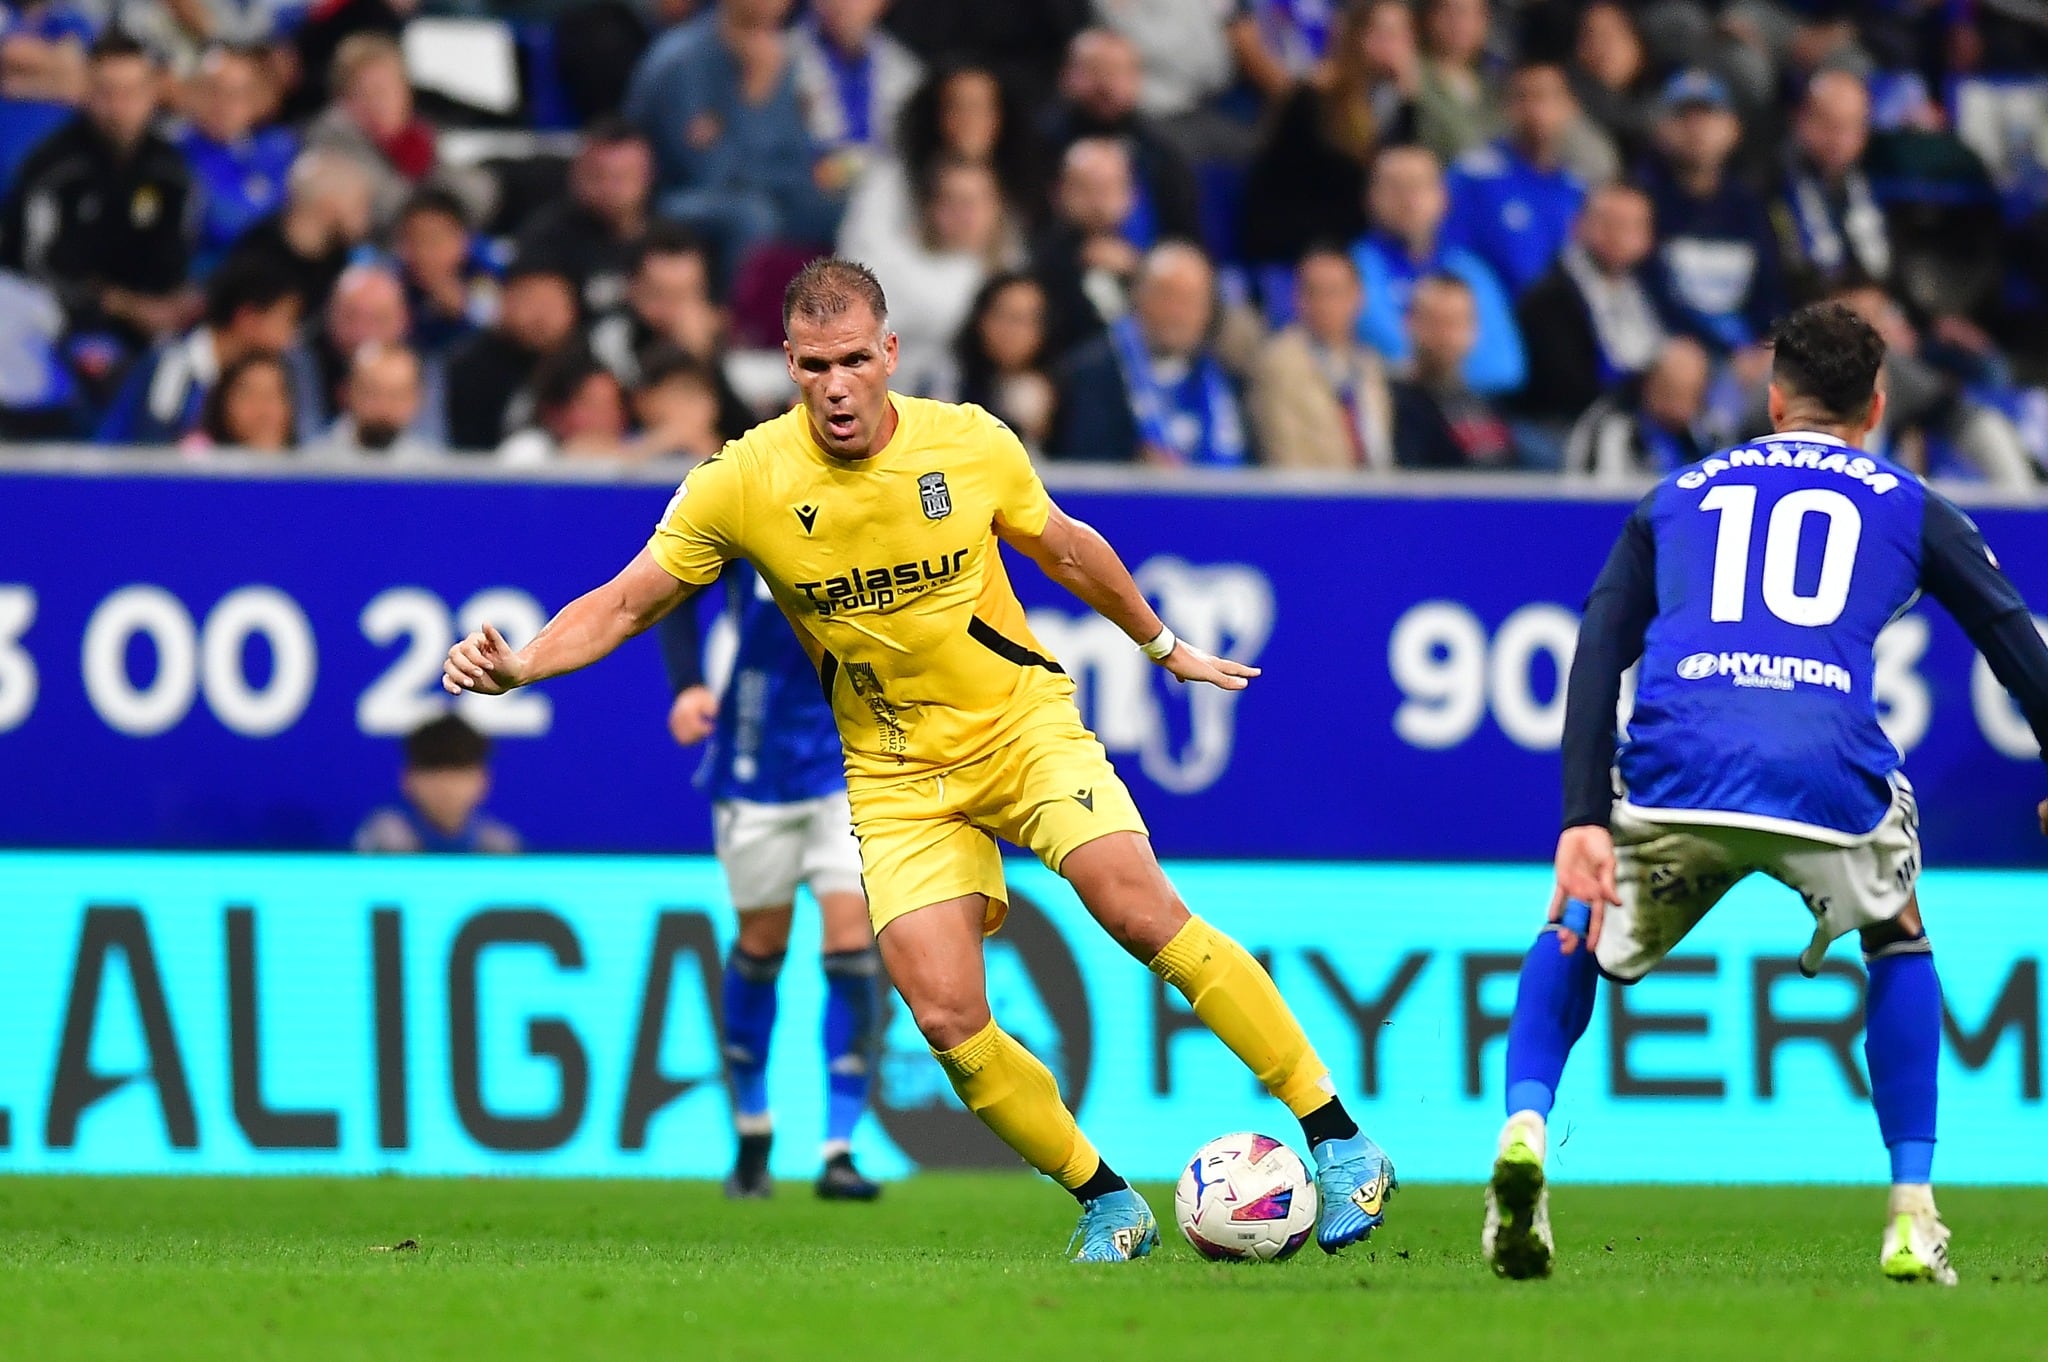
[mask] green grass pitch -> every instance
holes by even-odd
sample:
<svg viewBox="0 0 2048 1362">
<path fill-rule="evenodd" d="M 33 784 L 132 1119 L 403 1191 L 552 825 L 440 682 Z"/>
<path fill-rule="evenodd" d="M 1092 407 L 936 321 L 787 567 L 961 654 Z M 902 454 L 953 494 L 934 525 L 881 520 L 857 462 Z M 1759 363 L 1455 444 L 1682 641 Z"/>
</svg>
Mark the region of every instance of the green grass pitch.
<svg viewBox="0 0 2048 1362">
<path fill-rule="evenodd" d="M 1515 1284 L 1490 1279 L 1479 1260 L 1476 1187 L 1405 1188 L 1379 1238 L 1334 1260 L 1311 1248 L 1284 1265 L 1213 1265 L 1195 1258 L 1169 1226 L 1161 1254 L 1137 1266 L 1079 1269 L 1061 1261 L 1071 1204 L 1045 1181 L 1020 1175 L 929 1175 L 893 1187 L 876 1207 L 818 1204 L 800 1184 L 767 1203 L 730 1205 L 708 1184 L 551 1181 L 0 1178 L 0 1359 L 488 1359 L 492 1362 L 628 1358 L 919 1362 L 937 1358 L 1404 1359 L 1797 1359 L 1801 1362 L 2048 1358 L 2048 1189 L 1947 1191 L 1943 1199 L 1965 1284 L 1955 1291 L 1888 1286 L 1875 1275 L 1881 1189 L 1561 1188 L 1553 1194 L 1562 1258 L 1553 1281 Z M 1155 1211 L 1170 1211 L 1170 1191 L 1150 1187 Z"/>
</svg>

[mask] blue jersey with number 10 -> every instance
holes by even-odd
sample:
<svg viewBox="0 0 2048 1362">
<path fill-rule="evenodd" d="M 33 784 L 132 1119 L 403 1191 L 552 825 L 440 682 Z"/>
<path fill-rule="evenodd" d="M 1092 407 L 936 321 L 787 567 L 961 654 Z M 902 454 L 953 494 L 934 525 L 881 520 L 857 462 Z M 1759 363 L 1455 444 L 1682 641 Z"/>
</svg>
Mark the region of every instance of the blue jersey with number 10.
<svg viewBox="0 0 2048 1362">
<path fill-rule="evenodd" d="M 1880 727 L 1873 687 L 1876 637 L 1922 590 L 1923 537 L 1930 494 L 1912 473 L 1822 435 L 1789 433 L 1736 447 L 1665 479 L 1639 509 L 1654 545 L 1656 611 L 1644 635 L 1639 687 L 1619 765 L 1630 802 L 1646 809 L 1706 812 L 1706 819 L 1798 831 L 1834 840 L 1866 834 L 1878 825 L 1892 801 L 1891 778 L 1902 758 Z"/>
</svg>

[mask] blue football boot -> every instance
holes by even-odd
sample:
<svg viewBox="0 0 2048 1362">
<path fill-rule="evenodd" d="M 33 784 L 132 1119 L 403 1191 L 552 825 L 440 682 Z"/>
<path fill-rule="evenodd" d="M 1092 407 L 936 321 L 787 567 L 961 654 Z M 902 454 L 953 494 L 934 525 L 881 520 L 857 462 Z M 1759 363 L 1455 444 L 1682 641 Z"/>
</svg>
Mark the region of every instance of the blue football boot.
<svg viewBox="0 0 2048 1362">
<path fill-rule="evenodd" d="M 1316 1240 L 1325 1253 L 1334 1253 L 1366 1238 L 1384 1222 L 1385 1206 L 1398 1186 L 1392 1162 L 1376 1144 L 1362 1133 L 1347 1139 L 1327 1140 L 1313 1147 L 1319 1205 Z"/>
<path fill-rule="evenodd" d="M 1160 1242 L 1156 1221 L 1148 1205 L 1136 1191 L 1127 1187 L 1104 1195 L 1084 1203 L 1080 1220 L 1068 1246 L 1072 1262 L 1123 1262 L 1147 1256 Z"/>
</svg>

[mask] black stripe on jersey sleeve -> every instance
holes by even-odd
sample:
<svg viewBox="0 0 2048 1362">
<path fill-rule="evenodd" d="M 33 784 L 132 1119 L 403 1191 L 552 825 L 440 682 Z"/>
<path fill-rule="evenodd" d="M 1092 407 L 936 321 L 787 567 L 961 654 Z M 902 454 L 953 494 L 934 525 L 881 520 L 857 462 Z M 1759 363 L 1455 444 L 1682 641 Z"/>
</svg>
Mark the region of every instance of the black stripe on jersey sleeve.
<svg viewBox="0 0 2048 1362">
<path fill-rule="evenodd" d="M 1616 719 L 1623 673 L 1641 657 L 1647 629 L 1657 610 L 1654 530 L 1649 522 L 1647 496 L 1630 515 L 1587 599 L 1568 682 L 1563 741 L 1564 827 L 1608 824 L 1614 797 L 1612 772 L 1617 744 Z"/>
<path fill-rule="evenodd" d="M 1921 536 L 1920 586 L 1954 617 L 1989 664 L 1995 677 L 2017 700 L 2044 751 L 2048 755 L 2048 647 L 2036 631 L 2026 603 L 1998 565 L 1977 527 L 1959 508 L 1931 490 L 1927 493 Z"/>
<path fill-rule="evenodd" d="M 1057 662 L 1005 636 L 979 617 L 971 617 L 968 626 L 969 636 L 994 653 L 1019 666 L 1036 666 L 1064 676 L 1066 670 Z"/>
<path fill-rule="evenodd" d="M 833 691 L 840 665 L 837 657 L 828 651 L 823 651 L 818 666 L 820 684 L 828 704 L 832 701 Z"/>
</svg>

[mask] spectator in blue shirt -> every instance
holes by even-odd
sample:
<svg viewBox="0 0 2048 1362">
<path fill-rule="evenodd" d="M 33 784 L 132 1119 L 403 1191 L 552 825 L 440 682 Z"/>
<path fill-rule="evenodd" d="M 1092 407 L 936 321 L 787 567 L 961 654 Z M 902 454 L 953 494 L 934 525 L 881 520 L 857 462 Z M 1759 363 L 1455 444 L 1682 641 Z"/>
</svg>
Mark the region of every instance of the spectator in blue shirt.
<svg viewBox="0 0 2048 1362">
<path fill-rule="evenodd" d="M 516 831 L 480 810 L 491 788 L 489 739 L 460 717 L 449 713 L 426 723 L 407 736 L 401 787 L 403 803 L 376 809 L 359 828 L 353 840 L 354 850 L 366 853 L 514 853 L 522 849 Z"/>
<path fill-rule="evenodd" d="M 1248 434 L 1235 388 L 1213 351 L 1210 335 L 1215 309 L 1215 273 L 1200 249 L 1184 242 L 1170 241 L 1153 248 L 1140 267 L 1129 314 L 1074 351 L 1062 365 L 1059 405 L 1051 452 L 1058 457 L 1088 461 L 1141 462 L 1157 466 L 1241 467 L 1251 462 Z"/>
<path fill-rule="evenodd" d="M 202 323 L 188 334 L 153 348 L 129 373 L 99 429 L 102 443 L 161 444 L 176 442 L 199 425 L 208 392 L 226 367 L 251 352 L 279 353 L 292 343 L 299 319 L 299 298 L 292 276 L 271 261 L 251 257 L 225 263 L 207 282 Z"/>
<path fill-rule="evenodd" d="M 1443 233 L 1448 241 L 1472 250 L 1492 267 L 1512 296 L 1518 297 L 1553 265 L 1570 239 L 1571 228 L 1585 200 L 1586 186 L 1563 164 L 1564 142 L 1578 111 L 1563 68 L 1545 60 L 1520 64 L 1508 77 L 1505 115 L 1508 135 L 1461 157 L 1448 177 L 1451 208 Z"/>
<path fill-rule="evenodd" d="M 730 279 L 751 249 L 774 240 L 821 243 L 832 240 L 841 204 L 818 186 L 818 154 L 806 127 L 781 24 L 791 0 L 721 0 L 717 7 L 668 32 L 653 45 L 632 78 L 622 112 L 646 133 L 657 158 L 657 213 L 693 227 L 717 243 L 719 258 Z"/>
<path fill-rule="evenodd" d="M 1490 267 L 1476 253 L 1446 241 L 1442 231 L 1448 203 L 1440 165 L 1432 153 L 1418 145 L 1384 149 L 1375 161 L 1367 202 L 1373 227 L 1352 249 L 1365 285 L 1367 303 L 1359 323 L 1359 338 L 1398 365 L 1410 360 L 1407 316 L 1414 284 L 1428 274 L 1446 274 L 1461 280 L 1470 291 L 1477 333 L 1464 361 L 1465 382 L 1473 391 L 1487 395 L 1519 389 L 1526 374 L 1526 357 L 1507 293 Z"/>
<path fill-rule="evenodd" d="M 1642 180 L 1652 202 L 1659 246 L 1650 277 L 1667 328 L 1694 337 L 1718 357 L 1741 351 L 1751 356 L 1784 306 L 1777 243 L 1762 200 L 1728 173 L 1742 131 L 1725 82 L 1701 70 L 1681 72 L 1666 85 L 1657 135 L 1660 152 L 1647 167 Z"/>
<path fill-rule="evenodd" d="M 259 127 L 264 100 L 260 56 L 250 49 L 216 47 L 206 54 L 192 83 L 193 119 L 174 142 L 190 167 L 200 195 L 200 212 L 193 272 L 202 278 L 215 268 L 228 251 L 248 230 L 282 208 L 291 164 L 297 152 L 297 139 L 288 129 Z"/>
<path fill-rule="evenodd" d="M 791 56 L 808 126 L 815 143 L 833 157 L 834 178 L 848 183 L 869 165 L 892 151 L 899 114 L 923 80 L 924 64 L 894 36 L 877 26 L 888 0 L 810 0 L 808 16 L 789 33 Z"/>
</svg>

